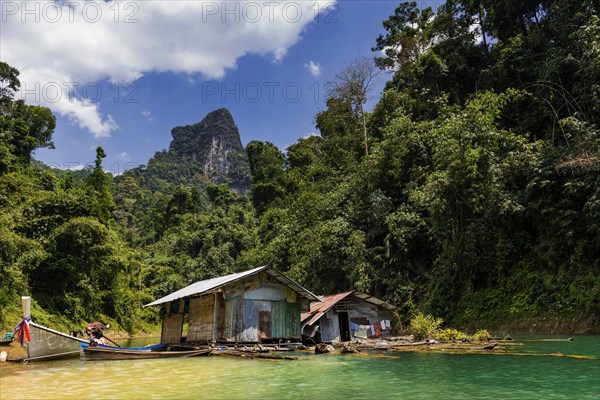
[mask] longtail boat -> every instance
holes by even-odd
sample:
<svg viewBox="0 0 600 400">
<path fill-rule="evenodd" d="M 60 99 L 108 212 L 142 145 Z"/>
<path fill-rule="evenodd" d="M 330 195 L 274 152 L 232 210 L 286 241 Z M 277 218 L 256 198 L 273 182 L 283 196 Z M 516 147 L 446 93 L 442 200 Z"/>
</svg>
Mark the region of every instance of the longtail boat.
<svg viewBox="0 0 600 400">
<path fill-rule="evenodd" d="M 23 319 L 15 329 L 15 341 L 20 342 L 21 345 L 27 347 L 27 358 L 23 361 L 43 361 L 55 359 L 80 356 L 82 350 L 90 345 L 90 340 L 76 337 L 44 326 L 31 321 L 30 310 L 30 304 L 31 298 L 23 295 L 22 300 Z M 138 347 L 126 349 L 104 345 L 98 345 L 99 348 L 105 348 L 115 350 L 129 350 L 149 352 L 164 350 L 167 344 L 152 345 L 154 346 Z"/>
<path fill-rule="evenodd" d="M 28 356 L 26 361 L 43 360 L 71 357 L 77 357 L 81 350 L 81 345 L 85 346 L 89 345 L 89 340 L 78 338 L 46 327 L 29 321 L 29 328 L 30 340 L 27 344 L 27 348 Z"/>
<path fill-rule="evenodd" d="M 35 323 L 31 321 L 30 308 L 31 297 L 27 296 L 21 298 L 22 304 L 23 318 L 14 330 L 14 335 L 15 341 L 27 348 L 27 357 L 24 361 L 45 360 L 75 356 L 79 355 L 82 344 L 89 344 L 89 341 L 72 336 L 46 327 Z"/>
</svg>

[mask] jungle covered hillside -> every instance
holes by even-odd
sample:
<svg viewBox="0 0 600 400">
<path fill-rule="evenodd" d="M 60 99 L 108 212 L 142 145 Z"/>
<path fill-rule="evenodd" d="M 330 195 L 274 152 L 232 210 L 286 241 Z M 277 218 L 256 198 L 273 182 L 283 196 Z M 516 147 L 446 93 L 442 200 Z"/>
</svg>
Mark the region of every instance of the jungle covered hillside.
<svg viewBox="0 0 600 400">
<path fill-rule="evenodd" d="M 338 73 L 327 94 L 327 103 L 314 119 L 320 135 L 301 139 L 283 151 L 268 142 L 252 141 L 242 149 L 234 117 L 226 109 L 216 110 L 196 125 L 174 128 L 171 149 L 157 153 L 147 164 L 113 177 L 102 170 L 103 149 L 98 147 L 94 167 L 81 171 L 55 171 L 32 159 L 34 149 L 51 146 L 56 121 L 48 109 L 19 101 L 19 72 L 0 61 L 0 325 L 7 330 L 19 321 L 19 295 L 33 295 L 35 320 L 60 328 L 102 318 L 130 332 L 148 329 L 158 318 L 156 310 L 142 309 L 142 305 L 193 282 L 270 263 L 315 293 L 329 294 L 356 288 L 399 306 L 401 319 L 407 320 L 419 311 L 433 314 L 456 326 L 484 323 L 490 326 L 546 319 L 598 331 L 600 319 L 600 6 L 593 0 L 484 1 L 478 0 L 448 0 L 439 10 L 419 9 L 415 3 L 402 3 L 383 25 L 381 37 L 373 38 L 373 59 L 358 57 Z M 390 78 L 383 93 L 371 93 L 372 80 L 385 71 Z"/>
</svg>

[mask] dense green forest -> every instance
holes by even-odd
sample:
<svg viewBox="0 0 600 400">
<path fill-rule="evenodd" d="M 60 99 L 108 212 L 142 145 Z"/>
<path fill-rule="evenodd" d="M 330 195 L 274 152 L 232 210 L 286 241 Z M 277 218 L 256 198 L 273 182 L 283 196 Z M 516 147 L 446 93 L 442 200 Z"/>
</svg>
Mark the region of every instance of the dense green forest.
<svg viewBox="0 0 600 400">
<path fill-rule="evenodd" d="M 382 35 L 374 39 L 374 59 L 358 58 L 338 73 L 327 94 L 326 108 L 314 117 L 320 135 L 299 140 L 283 152 L 271 143 L 254 141 L 234 154 L 235 161 L 219 179 L 187 149 L 201 145 L 202 128 L 175 128 L 171 150 L 157 153 L 148 164 L 114 178 L 102 170 L 103 149 L 98 148 L 94 168 L 76 172 L 52 170 L 31 158 L 35 148 L 51 147 L 55 121 L 49 110 L 15 99 L 19 87 L 18 70 L 0 62 L 0 323 L 5 329 L 18 322 L 19 295 L 30 294 L 34 299 L 33 317 L 54 326 L 67 326 L 101 318 L 131 332 L 148 329 L 157 321 L 156 311 L 143 309 L 141 305 L 195 281 L 270 263 L 317 294 L 328 294 L 351 289 L 367 292 L 399 306 L 402 321 L 423 310 L 456 325 L 486 324 L 492 326 L 544 319 L 597 329 L 600 324 L 600 22 L 598 1 L 518 0 L 448 0 L 437 10 L 419 9 L 415 3 L 402 3 L 383 25 Z M 232 134 L 233 119 L 225 109 L 210 114 L 210 132 Z M 375 99 L 370 90 L 374 79 L 383 69 L 392 77 Z M 250 168 L 250 190 L 244 190 Z"/>
</svg>

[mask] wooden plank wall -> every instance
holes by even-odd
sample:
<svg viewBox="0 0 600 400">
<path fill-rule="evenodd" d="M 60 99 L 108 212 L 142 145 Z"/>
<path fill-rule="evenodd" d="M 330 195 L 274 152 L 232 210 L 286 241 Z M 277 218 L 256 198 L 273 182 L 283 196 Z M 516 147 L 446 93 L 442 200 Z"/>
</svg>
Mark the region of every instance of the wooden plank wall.
<svg viewBox="0 0 600 400">
<path fill-rule="evenodd" d="M 271 303 L 271 330 L 270 328 L 272 338 L 287 338 L 288 326 L 290 322 L 288 319 L 286 301 L 276 301 Z"/>
<path fill-rule="evenodd" d="M 225 316 L 224 320 L 225 324 L 224 335 L 224 339 L 232 342 L 243 341 L 242 337 L 243 325 L 243 298 L 238 296 L 239 297 L 234 297 L 225 301 Z"/>
<path fill-rule="evenodd" d="M 301 323 L 300 319 L 301 311 L 301 303 L 286 303 L 287 323 L 287 330 L 285 338 L 301 338 Z"/>
<path fill-rule="evenodd" d="M 219 292 L 216 295 L 216 304 L 215 309 L 216 315 L 215 319 L 214 336 L 215 340 L 226 340 L 226 334 L 227 330 L 226 323 L 226 309 L 225 305 L 226 301 L 224 294 L 225 293 Z"/>
<path fill-rule="evenodd" d="M 189 322 L 187 336 L 187 342 L 203 342 L 207 341 L 212 342 L 213 338 L 213 323 L 214 301 L 214 296 L 211 292 L 211 294 L 200 297 L 190 299 L 189 308 Z"/>
<path fill-rule="evenodd" d="M 271 329 L 271 338 L 301 338 L 300 329 L 300 304 L 296 303 L 289 303 L 285 301 L 281 301 L 279 302 L 272 302 L 272 311 L 271 320 L 272 324 Z"/>
<path fill-rule="evenodd" d="M 240 337 L 242 341 L 258 341 L 259 339 L 300 338 L 300 304 L 293 304 L 286 301 L 250 300 L 244 300 L 243 329 Z"/>
<path fill-rule="evenodd" d="M 259 307 L 256 300 L 244 300 L 244 327 L 242 335 L 242 341 L 252 341 L 256 342 L 259 338 L 258 330 L 259 312 Z"/>
<path fill-rule="evenodd" d="M 215 323 L 213 327 L 215 340 L 234 342 L 257 342 L 261 339 L 274 339 L 301 338 L 300 310 L 305 306 L 296 292 L 288 288 L 279 282 L 274 282 L 272 278 L 263 273 L 250 277 L 246 280 L 238 281 L 224 287 L 222 293 L 217 294 L 216 310 Z M 190 330 L 192 325 L 192 307 L 190 303 Z"/>
<path fill-rule="evenodd" d="M 255 301 L 258 309 L 258 335 L 259 339 L 264 339 L 271 338 L 271 322 L 272 304 L 277 302 L 265 301 Z"/>
</svg>

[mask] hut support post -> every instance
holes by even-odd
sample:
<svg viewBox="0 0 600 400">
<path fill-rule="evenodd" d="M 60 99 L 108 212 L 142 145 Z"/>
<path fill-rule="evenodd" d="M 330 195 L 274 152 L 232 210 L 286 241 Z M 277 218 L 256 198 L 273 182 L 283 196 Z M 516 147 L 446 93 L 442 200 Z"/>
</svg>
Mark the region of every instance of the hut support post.
<svg viewBox="0 0 600 400">
<path fill-rule="evenodd" d="M 216 342 L 217 322 L 217 312 L 218 308 L 217 303 L 217 292 L 213 292 L 213 315 L 212 336 L 212 342 L 214 343 Z"/>
</svg>

